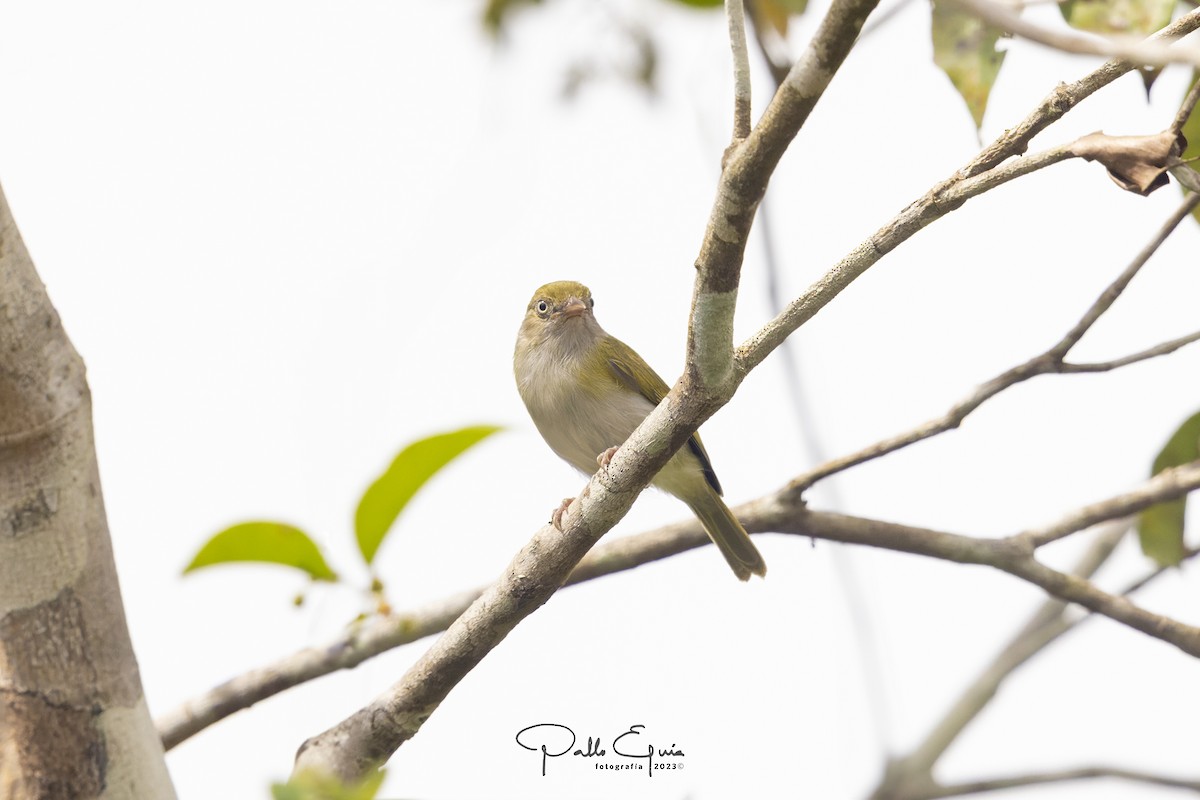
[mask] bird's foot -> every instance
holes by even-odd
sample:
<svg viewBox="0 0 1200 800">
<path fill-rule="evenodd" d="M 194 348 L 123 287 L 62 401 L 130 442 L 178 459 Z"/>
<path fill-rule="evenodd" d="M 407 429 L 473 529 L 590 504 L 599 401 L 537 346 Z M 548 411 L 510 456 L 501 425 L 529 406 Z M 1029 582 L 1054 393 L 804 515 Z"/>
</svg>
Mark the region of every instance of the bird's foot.
<svg viewBox="0 0 1200 800">
<path fill-rule="evenodd" d="M 596 460 L 599 467 L 602 469 L 607 467 L 613 457 L 617 452 L 619 448 L 617 445 L 609 448 L 597 456 Z"/>
<path fill-rule="evenodd" d="M 563 529 L 563 518 L 567 512 L 569 506 L 574 501 L 574 497 L 566 497 L 561 503 L 552 513 L 550 521 L 553 526 L 561 532 Z"/>
</svg>

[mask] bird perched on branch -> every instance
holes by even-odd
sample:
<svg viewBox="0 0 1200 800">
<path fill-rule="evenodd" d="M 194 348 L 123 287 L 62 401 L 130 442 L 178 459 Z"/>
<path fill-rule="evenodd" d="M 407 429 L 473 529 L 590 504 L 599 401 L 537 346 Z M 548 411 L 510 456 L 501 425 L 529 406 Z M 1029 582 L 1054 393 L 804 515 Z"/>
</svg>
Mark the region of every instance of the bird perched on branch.
<svg viewBox="0 0 1200 800">
<path fill-rule="evenodd" d="M 589 289 L 578 282 L 560 281 L 541 286 L 531 298 L 519 331 L 514 356 L 514 369 L 518 390 L 538 430 L 552 450 L 577 469 L 589 475 L 603 465 L 669 391 L 667 384 L 632 348 L 605 332 L 593 314 L 594 301 Z M 721 499 L 721 488 L 699 435 L 694 433 L 651 482 L 688 504 L 739 579 L 747 581 L 751 574 L 765 575 L 766 565 L 747 532 Z M 553 523 L 561 529 L 561 517 L 569 501 L 554 513 Z"/>
</svg>

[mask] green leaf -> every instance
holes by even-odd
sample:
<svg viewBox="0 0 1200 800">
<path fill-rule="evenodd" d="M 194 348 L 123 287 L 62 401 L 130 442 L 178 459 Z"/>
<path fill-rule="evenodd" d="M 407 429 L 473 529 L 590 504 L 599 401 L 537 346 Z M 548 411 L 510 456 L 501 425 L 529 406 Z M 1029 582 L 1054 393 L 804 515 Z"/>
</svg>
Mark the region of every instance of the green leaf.
<svg viewBox="0 0 1200 800">
<path fill-rule="evenodd" d="M 981 126 L 989 95 L 1005 57 L 1005 53 L 996 49 L 996 45 L 1003 32 L 999 29 L 986 24 L 970 13 L 953 4 L 932 0 L 932 38 L 935 63 L 944 71 L 966 103 L 977 128 Z"/>
<path fill-rule="evenodd" d="M 273 563 L 296 568 L 308 574 L 315 580 L 336 581 L 338 576 L 330 569 L 313 540 L 297 527 L 278 522 L 256 521 L 238 524 L 217 533 L 203 546 L 184 570 L 184 574 L 212 565 L 239 562 Z"/>
<path fill-rule="evenodd" d="M 497 426 L 481 425 L 432 436 L 411 443 L 400 452 L 385 472 L 369 486 L 362 496 L 355 515 L 356 538 L 366 564 L 371 564 L 384 538 L 408 502 L 425 483 L 447 464 L 475 444 L 502 429 Z"/>
<path fill-rule="evenodd" d="M 747 7 L 755 25 L 773 28 L 781 36 L 787 37 L 789 18 L 801 14 L 806 10 L 807 0 L 757 0 Z"/>
<path fill-rule="evenodd" d="M 1198 159 L 1189 163 L 1193 169 L 1200 169 L 1200 103 L 1193 110 L 1182 128 L 1182 133 L 1188 142 L 1188 146 L 1181 157 L 1185 161 L 1192 159 Z M 1191 85 L 1195 84 L 1200 78 L 1200 70 L 1194 70 Z M 1196 222 L 1200 222 L 1200 207 L 1191 212 Z"/>
<path fill-rule="evenodd" d="M 487 0 L 482 17 L 483 26 L 488 33 L 494 36 L 499 35 L 515 10 L 521 7 L 537 4 L 541 0 Z"/>
<path fill-rule="evenodd" d="M 722 7 L 724 4 L 724 0 L 675 0 L 683 5 L 696 8 L 711 8 Z"/>
<path fill-rule="evenodd" d="M 1174 566 L 1180 564 L 1184 551 L 1184 523 L 1186 508 L 1186 496 L 1170 501 L 1157 504 L 1146 509 L 1141 513 L 1139 521 L 1139 536 L 1144 553 L 1163 566 Z M 1157 456 L 1153 464 L 1151 475 L 1156 475 L 1169 468 L 1194 461 L 1200 458 L 1200 412 L 1183 422 Z"/>
<path fill-rule="evenodd" d="M 1078 29 L 1105 35 L 1120 35 L 1142 38 L 1158 30 L 1170 22 L 1176 0 L 1067 0 L 1060 4 L 1060 11 L 1069 25 Z M 1161 68 L 1141 67 L 1140 71 L 1148 100 L 1151 87 L 1161 72 Z"/>
<path fill-rule="evenodd" d="M 1142 38 L 1158 30 L 1170 22 L 1176 0 L 1067 0 L 1060 4 L 1060 11 L 1069 25 L 1078 29 L 1105 35 L 1119 35 Z M 1151 87 L 1161 72 L 1161 68 L 1141 67 L 1140 71 L 1148 100 Z"/>
<path fill-rule="evenodd" d="M 1065 20 L 1074 28 L 1101 34 L 1121 34 L 1141 38 L 1161 28 L 1170 22 L 1176 0 L 1069 0 L 1060 4 L 1060 10 Z"/>
<path fill-rule="evenodd" d="M 384 780 L 385 772 L 381 770 L 368 775 L 359 782 L 347 784 L 332 776 L 318 775 L 312 772 L 304 772 L 283 784 L 273 784 L 271 788 L 273 800 L 374 800 Z"/>
</svg>

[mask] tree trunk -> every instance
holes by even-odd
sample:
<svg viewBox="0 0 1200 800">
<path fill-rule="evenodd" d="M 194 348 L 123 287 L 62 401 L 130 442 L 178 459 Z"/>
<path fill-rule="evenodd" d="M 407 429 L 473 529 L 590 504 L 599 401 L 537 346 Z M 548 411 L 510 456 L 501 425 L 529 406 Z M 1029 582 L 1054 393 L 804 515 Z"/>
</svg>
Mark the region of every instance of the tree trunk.
<svg viewBox="0 0 1200 800">
<path fill-rule="evenodd" d="M 31 261 L 0 190 L 0 796 L 13 800 L 85 798 L 173 798 L 174 792 L 144 698 L 123 611 L 100 488 L 93 438 L 90 397 L 83 362 L 68 340 Z"/>
</svg>

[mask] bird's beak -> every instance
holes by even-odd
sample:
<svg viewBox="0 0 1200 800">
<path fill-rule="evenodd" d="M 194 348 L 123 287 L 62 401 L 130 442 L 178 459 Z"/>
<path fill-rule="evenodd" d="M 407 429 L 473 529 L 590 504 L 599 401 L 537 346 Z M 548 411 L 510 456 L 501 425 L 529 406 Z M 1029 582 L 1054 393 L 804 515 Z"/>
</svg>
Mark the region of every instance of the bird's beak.
<svg viewBox="0 0 1200 800">
<path fill-rule="evenodd" d="M 583 315 L 587 312 L 588 307 L 583 301 L 576 298 L 571 298 L 569 302 L 563 306 L 560 313 L 566 318 L 578 317 Z"/>
</svg>

